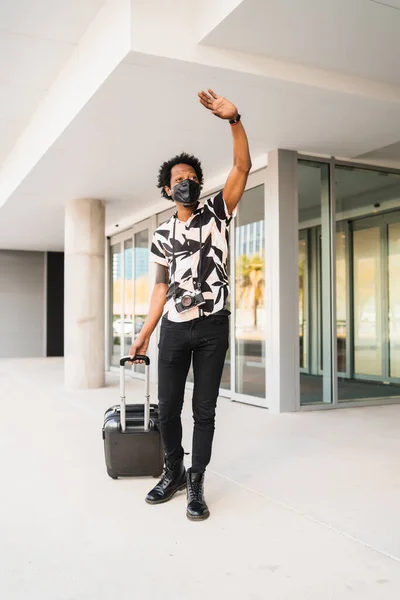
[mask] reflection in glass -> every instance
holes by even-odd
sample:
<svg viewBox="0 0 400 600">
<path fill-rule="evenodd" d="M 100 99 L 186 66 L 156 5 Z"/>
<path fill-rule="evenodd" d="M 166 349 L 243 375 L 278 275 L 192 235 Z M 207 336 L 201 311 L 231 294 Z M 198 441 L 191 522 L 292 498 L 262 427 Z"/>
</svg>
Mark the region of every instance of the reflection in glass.
<svg viewBox="0 0 400 600">
<path fill-rule="evenodd" d="M 354 367 L 357 374 L 378 376 L 382 374 L 382 350 L 381 303 L 381 273 L 380 228 L 376 227 L 353 232 L 354 254 L 354 355 Z"/>
<path fill-rule="evenodd" d="M 300 368 L 304 371 L 307 367 L 307 310 L 306 306 L 307 290 L 307 241 L 305 237 L 299 240 L 299 318 L 299 333 L 300 355 Z"/>
<path fill-rule="evenodd" d="M 337 347 L 337 368 L 339 373 L 346 373 L 347 345 L 347 297 L 348 293 L 347 278 L 347 241 L 345 232 L 338 230 L 336 236 L 336 274 L 337 296 L 337 314 L 336 325 Z"/>
<path fill-rule="evenodd" d="M 388 234 L 389 238 L 388 247 L 388 268 L 389 290 L 389 332 L 390 354 L 390 376 L 396 378 L 400 378 L 400 222 L 398 223 L 391 223 L 388 228 Z"/>
<path fill-rule="evenodd" d="M 134 290 L 133 288 L 134 301 L 133 332 L 135 337 L 140 333 L 147 315 L 149 308 L 150 300 L 149 277 L 149 233 L 147 229 L 134 234 Z M 144 373 L 144 365 L 139 365 L 135 364 L 133 368 L 135 373 Z"/>
<path fill-rule="evenodd" d="M 133 328 L 133 301 L 132 278 L 132 239 L 124 240 L 124 336 L 124 349 L 123 354 L 128 355 L 132 344 Z"/>
<path fill-rule="evenodd" d="M 265 240 L 264 233 L 264 190 L 262 185 L 246 192 L 241 201 L 236 222 L 235 249 L 235 280 L 236 302 L 235 330 L 236 350 L 236 393 L 250 395 L 258 397 L 265 397 L 265 335 L 264 286 L 265 282 L 264 263 Z"/>
<path fill-rule="evenodd" d="M 112 289 L 111 293 L 112 297 L 112 338 L 111 361 L 111 365 L 118 366 L 121 353 L 121 344 L 122 322 L 121 316 L 122 308 L 121 298 L 122 282 L 122 275 L 121 271 L 122 263 L 120 244 L 118 244 L 111 246 L 111 257 L 112 279 Z"/>
</svg>

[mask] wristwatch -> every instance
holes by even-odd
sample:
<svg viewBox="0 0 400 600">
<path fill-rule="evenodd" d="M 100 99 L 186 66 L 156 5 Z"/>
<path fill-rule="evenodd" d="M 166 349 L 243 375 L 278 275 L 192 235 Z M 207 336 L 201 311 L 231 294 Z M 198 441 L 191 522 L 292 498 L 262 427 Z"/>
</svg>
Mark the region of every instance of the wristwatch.
<svg viewBox="0 0 400 600">
<path fill-rule="evenodd" d="M 236 125 L 240 122 L 241 118 L 241 115 L 238 113 L 236 117 L 237 118 L 232 119 L 229 121 L 230 125 Z"/>
</svg>

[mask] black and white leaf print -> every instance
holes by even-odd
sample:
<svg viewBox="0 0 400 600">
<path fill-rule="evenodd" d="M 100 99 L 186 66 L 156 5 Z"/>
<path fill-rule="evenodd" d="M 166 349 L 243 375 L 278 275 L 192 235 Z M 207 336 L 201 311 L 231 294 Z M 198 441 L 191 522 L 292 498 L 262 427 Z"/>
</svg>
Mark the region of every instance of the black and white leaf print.
<svg viewBox="0 0 400 600">
<path fill-rule="evenodd" d="M 175 308 L 175 297 L 179 298 L 186 291 L 194 291 L 200 279 L 201 290 L 205 298 L 205 303 L 201 308 L 206 316 L 224 309 L 229 291 L 227 269 L 228 245 L 228 226 L 232 217 L 228 215 L 221 191 L 213 198 L 198 206 L 189 220 L 184 223 L 179 221 L 175 215 L 155 231 L 151 249 L 152 260 L 169 268 L 169 285 L 164 313 L 170 320 L 177 321 L 193 319 L 199 317 L 199 310 L 194 308 L 179 314 Z M 200 226 L 202 244 L 200 261 Z M 173 234 L 175 227 L 175 238 Z"/>
</svg>

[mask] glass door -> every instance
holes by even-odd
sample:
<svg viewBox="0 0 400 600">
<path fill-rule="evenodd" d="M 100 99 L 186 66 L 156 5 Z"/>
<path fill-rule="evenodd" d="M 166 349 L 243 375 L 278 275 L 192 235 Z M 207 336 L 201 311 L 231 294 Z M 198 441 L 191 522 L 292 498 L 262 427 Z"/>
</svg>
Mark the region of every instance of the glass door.
<svg viewBox="0 0 400 600">
<path fill-rule="evenodd" d="M 348 261 L 351 265 L 348 283 L 351 293 L 351 307 L 349 311 L 351 336 L 347 345 L 348 367 L 346 374 L 339 374 L 339 385 L 338 389 L 339 401 L 376 399 L 400 396 L 400 284 L 400 214 L 394 212 L 374 217 L 369 217 L 350 222 L 349 237 L 350 241 Z"/>
</svg>

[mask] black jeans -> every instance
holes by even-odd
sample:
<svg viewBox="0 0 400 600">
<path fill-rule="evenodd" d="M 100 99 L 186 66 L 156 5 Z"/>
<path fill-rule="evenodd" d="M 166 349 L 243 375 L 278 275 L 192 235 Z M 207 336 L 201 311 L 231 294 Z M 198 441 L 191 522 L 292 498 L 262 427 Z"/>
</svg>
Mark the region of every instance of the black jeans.
<svg viewBox="0 0 400 600">
<path fill-rule="evenodd" d="M 181 413 L 183 404 L 185 384 L 191 361 L 193 357 L 194 386 L 192 402 L 194 425 L 192 452 L 192 468 L 194 472 L 203 472 L 210 461 L 215 424 L 215 412 L 221 377 L 229 341 L 229 317 L 225 314 L 217 314 L 206 317 L 202 317 L 189 321 L 176 323 L 162 318 L 159 346 L 158 381 L 159 405 L 159 422 L 167 462 L 183 459 Z"/>
</svg>

